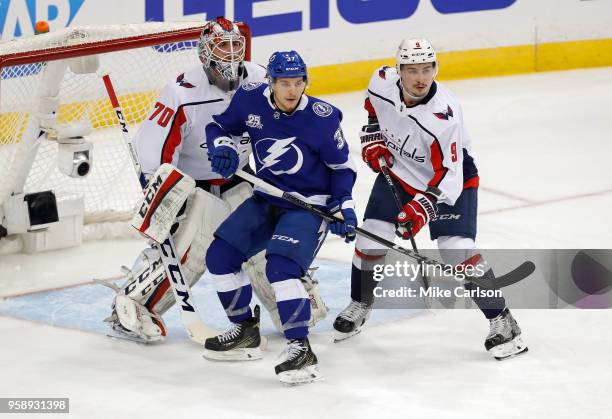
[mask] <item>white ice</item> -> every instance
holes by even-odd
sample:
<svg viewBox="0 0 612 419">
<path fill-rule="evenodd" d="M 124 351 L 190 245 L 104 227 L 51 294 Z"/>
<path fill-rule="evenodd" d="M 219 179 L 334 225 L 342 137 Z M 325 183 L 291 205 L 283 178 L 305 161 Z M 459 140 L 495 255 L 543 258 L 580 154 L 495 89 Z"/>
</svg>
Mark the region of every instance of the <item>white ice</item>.
<svg viewBox="0 0 612 419">
<path fill-rule="evenodd" d="M 263 360 L 241 364 L 215 363 L 202 359 L 200 349 L 174 329 L 177 337 L 161 345 L 147 346 L 109 339 L 100 333 L 62 327 L 8 316 L 0 317 L 0 397 L 69 397 L 73 417 L 199 417 L 203 418 L 248 417 L 322 417 L 491 418 L 611 418 L 612 400 L 612 310 L 514 310 L 530 350 L 526 355 L 503 362 L 494 361 L 482 346 L 489 325 L 477 310 L 436 310 L 369 325 L 359 337 L 334 345 L 329 329 L 313 332 L 311 340 L 326 381 L 293 388 L 282 387 L 272 372 L 284 343 L 279 335 L 272 336 Z M 481 177 L 478 244 L 484 248 L 612 248 L 612 179 L 610 167 L 612 120 L 612 68 L 447 82 L 463 103 Z M 91 282 L 92 278 L 118 278 L 120 265 L 130 265 L 143 244 L 137 240 L 90 242 L 81 247 L 43 254 L 0 256 L 0 298 L 0 306 L 19 294 Z M 360 158 L 356 133 L 365 119 L 361 92 L 324 97 L 345 111 L 344 128 L 357 162 Z M 347 304 L 352 247 L 331 236 L 321 250 L 321 257 L 346 265 L 345 278 L 339 278 L 339 293 Z M 360 169 L 355 194 L 359 210 L 363 211 L 374 175 L 358 161 Z M 435 247 L 424 230 L 416 240 L 421 247 Z M 111 304 L 108 296 L 99 304 Z"/>
</svg>

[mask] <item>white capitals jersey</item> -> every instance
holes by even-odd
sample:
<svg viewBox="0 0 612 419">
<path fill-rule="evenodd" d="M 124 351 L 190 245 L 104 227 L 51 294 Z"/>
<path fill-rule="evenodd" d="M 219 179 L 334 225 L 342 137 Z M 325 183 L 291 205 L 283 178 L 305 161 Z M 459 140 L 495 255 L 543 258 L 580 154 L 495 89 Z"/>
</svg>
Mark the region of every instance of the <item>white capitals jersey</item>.
<svg viewBox="0 0 612 419">
<path fill-rule="evenodd" d="M 199 65 L 182 74 L 164 87 L 153 108 L 136 133 L 134 142 L 139 161 L 145 174 L 153 174 L 162 163 L 171 163 L 196 180 L 222 179 L 220 175 L 212 171 L 208 158 L 205 128 L 212 119 L 212 115 L 221 114 L 227 108 L 235 91 L 225 92 L 210 83 L 203 67 Z M 244 61 L 244 76 L 240 83 L 255 82 L 265 82 L 266 69 L 256 64 Z M 251 150 L 249 138 L 236 138 L 235 142 L 238 148 L 241 168 L 247 163 Z"/>
<path fill-rule="evenodd" d="M 464 126 L 462 108 L 452 93 L 440 83 L 434 82 L 429 93 L 418 105 L 411 107 L 406 106 L 402 99 L 403 94 L 397 69 L 389 67 L 382 67 L 373 74 L 368 87 L 366 105 L 371 117 L 377 118 L 387 146 L 396 160 L 391 171 L 410 193 L 423 192 L 429 187 L 436 187 L 444 194 L 439 201 L 453 206 L 464 188 L 464 170 L 467 178 L 477 181 L 477 172 L 470 154 L 471 140 Z M 464 169 L 464 158 L 466 165 Z"/>
</svg>

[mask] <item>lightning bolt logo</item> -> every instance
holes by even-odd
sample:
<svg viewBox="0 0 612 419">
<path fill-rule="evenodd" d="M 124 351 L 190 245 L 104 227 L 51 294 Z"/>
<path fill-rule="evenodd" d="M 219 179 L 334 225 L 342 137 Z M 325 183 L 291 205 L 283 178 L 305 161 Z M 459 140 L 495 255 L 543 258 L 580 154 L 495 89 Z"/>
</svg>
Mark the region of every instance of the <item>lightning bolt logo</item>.
<svg viewBox="0 0 612 419">
<path fill-rule="evenodd" d="M 303 162 L 303 155 L 300 149 L 295 144 L 291 144 L 296 140 L 296 136 L 284 139 L 265 139 L 272 142 L 272 144 L 267 150 L 267 156 L 259 161 L 263 164 L 260 170 L 267 168 L 275 175 L 286 174 L 296 174 L 302 166 Z M 287 170 L 272 170 L 270 168 L 281 161 L 281 157 L 283 156 L 292 149 L 296 151 L 297 157 L 296 164 L 291 168 Z"/>
</svg>

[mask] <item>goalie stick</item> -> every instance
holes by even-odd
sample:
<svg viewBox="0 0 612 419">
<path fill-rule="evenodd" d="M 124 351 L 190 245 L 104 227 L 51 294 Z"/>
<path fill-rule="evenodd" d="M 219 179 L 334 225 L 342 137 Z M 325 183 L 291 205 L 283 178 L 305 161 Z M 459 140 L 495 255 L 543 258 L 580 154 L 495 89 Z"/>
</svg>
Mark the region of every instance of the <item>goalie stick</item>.
<svg viewBox="0 0 612 419">
<path fill-rule="evenodd" d="M 315 214 L 330 222 L 344 222 L 341 218 L 326 212 L 309 203 L 262 180 L 257 177 L 239 169 L 235 174 L 261 188 L 265 190 L 270 195 L 287 200 L 295 205 Z M 510 272 L 502 276 L 496 277 L 493 284 L 490 280 L 483 281 L 476 278 L 465 278 L 466 281 L 470 281 L 484 288 L 500 288 L 497 284 L 503 284 L 506 286 L 518 282 L 532 274 L 535 270 L 534 262 L 526 261 Z M 444 263 L 407 249 L 359 227 L 355 227 L 355 232 L 390 249 L 416 260 L 420 263 L 444 267 Z"/>
<path fill-rule="evenodd" d="M 171 236 L 169 235 L 163 243 L 156 243 L 152 246 L 158 250 L 177 303 L 179 307 L 181 320 L 191 340 L 203 345 L 206 339 L 218 335 L 219 333 L 206 325 L 201 319 L 198 313 L 190 288 L 185 281 L 185 276 L 181 268 L 180 260 L 177 256 Z M 143 189 L 146 187 L 146 180 L 139 164 L 132 140 L 127 129 L 127 124 L 122 111 L 109 75 L 103 75 L 103 80 L 110 100 L 117 117 L 122 133 L 128 151 L 136 174 Z"/>
</svg>

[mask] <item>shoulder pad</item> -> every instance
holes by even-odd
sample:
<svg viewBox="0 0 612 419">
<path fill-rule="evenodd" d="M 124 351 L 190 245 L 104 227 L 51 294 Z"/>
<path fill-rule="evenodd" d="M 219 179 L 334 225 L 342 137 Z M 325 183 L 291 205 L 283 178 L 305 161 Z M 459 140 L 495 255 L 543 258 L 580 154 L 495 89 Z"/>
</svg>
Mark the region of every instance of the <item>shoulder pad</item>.
<svg viewBox="0 0 612 419">
<path fill-rule="evenodd" d="M 256 89 L 262 85 L 264 83 L 260 82 L 249 82 L 241 85 L 241 89 L 247 91 L 251 91 Z"/>
<path fill-rule="evenodd" d="M 334 111 L 334 107 L 328 103 L 318 100 L 315 99 L 312 104 L 313 105 L 310 105 L 314 113 L 320 117 L 325 118 L 325 117 L 329 117 Z"/>
<path fill-rule="evenodd" d="M 449 119 L 454 117 L 454 112 L 449 103 L 446 110 L 442 112 L 433 112 L 434 116 L 441 120 L 449 120 Z"/>
<path fill-rule="evenodd" d="M 378 75 L 381 79 L 385 80 L 387 76 L 387 70 L 391 68 L 392 67 L 386 66 L 384 66 L 378 69 Z"/>
<path fill-rule="evenodd" d="M 432 109 L 428 109 L 419 116 L 417 118 L 418 123 L 436 137 L 438 137 L 453 126 L 461 126 L 461 122 L 457 117 L 456 113 L 453 112 L 454 116 L 449 115 L 448 110 L 438 109 L 443 112 L 433 112 Z"/>
<path fill-rule="evenodd" d="M 252 82 L 266 82 L 266 76 L 267 72 L 266 68 L 256 63 L 245 61 L 244 66 L 248 74 L 247 79 Z"/>
<path fill-rule="evenodd" d="M 382 92 L 390 88 L 394 89 L 395 84 L 399 78 L 398 74 L 394 67 L 384 66 L 374 71 L 370 79 L 369 83 L 368 88 L 377 91 Z"/>
</svg>

